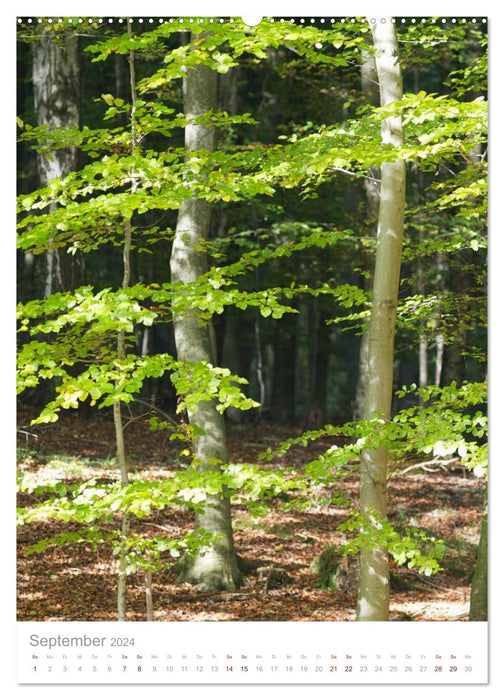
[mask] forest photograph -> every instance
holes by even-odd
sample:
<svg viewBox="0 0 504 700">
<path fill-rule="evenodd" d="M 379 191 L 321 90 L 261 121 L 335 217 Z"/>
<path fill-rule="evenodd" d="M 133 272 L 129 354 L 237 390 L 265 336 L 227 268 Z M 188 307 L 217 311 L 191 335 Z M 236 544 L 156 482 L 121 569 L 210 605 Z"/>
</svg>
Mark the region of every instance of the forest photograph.
<svg viewBox="0 0 504 700">
<path fill-rule="evenodd" d="M 61 17 L 17 18 L 17 398 L 17 621 L 487 621 L 487 72 L 487 21 L 471 17 L 266 17 L 247 23 L 240 17 Z"/>
</svg>

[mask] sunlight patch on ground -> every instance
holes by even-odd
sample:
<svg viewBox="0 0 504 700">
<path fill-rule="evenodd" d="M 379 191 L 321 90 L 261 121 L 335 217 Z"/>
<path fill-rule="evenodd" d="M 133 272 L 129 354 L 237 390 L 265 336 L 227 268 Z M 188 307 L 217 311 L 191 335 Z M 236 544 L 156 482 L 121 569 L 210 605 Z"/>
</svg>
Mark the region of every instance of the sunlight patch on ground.
<svg viewBox="0 0 504 700">
<path fill-rule="evenodd" d="M 467 595 L 467 600 L 461 599 L 454 601 L 444 600 L 440 600 L 429 602 L 406 603 L 404 604 L 391 606 L 391 618 L 403 615 L 410 619 L 420 619 L 424 621 L 452 621 L 467 618 L 469 613 L 469 598 Z"/>
<path fill-rule="evenodd" d="M 19 462 L 18 470 L 23 473 L 23 489 L 45 485 L 55 484 L 66 479 L 76 479 L 84 481 L 93 478 L 98 478 L 114 480 L 120 480 L 119 470 L 115 460 L 102 461 L 63 455 L 59 455 L 44 463 L 34 461 L 29 457 Z M 139 469 L 132 468 L 130 471 L 132 478 L 140 480 L 158 480 L 172 478 L 176 472 L 160 467 Z"/>
<path fill-rule="evenodd" d="M 46 598 L 46 594 L 45 593 L 38 591 L 40 592 L 21 593 L 21 592 L 18 594 L 20 599 L 33 600 Z"/>
</svg>

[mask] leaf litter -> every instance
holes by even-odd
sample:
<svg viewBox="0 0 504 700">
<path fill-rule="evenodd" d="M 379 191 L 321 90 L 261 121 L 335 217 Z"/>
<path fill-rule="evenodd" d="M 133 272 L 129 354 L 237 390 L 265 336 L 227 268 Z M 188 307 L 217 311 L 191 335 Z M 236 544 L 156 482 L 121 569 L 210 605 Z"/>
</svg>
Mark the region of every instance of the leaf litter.
<svg viewBox="0 0 504 700">
<path fill-rule="evenodd" d="M 284 511 L 280 499 L 272 500 L 266 517 L 254 517 L 243 504 L 233 505 L 234 543 L 240 557 L 260 563 L 263 574 L 250 572 L 237 593 L 201 592 L 188 583 L 179 583 L 172 567 L 153 575 L 154 621 L 208 620 L 247 621 L 355 621 L 356 609 L 356 587 L 323 589 L 312 562 L 329 546 L 344 544 L 344 534 L 336 529 L 346 517 L 341 505 L 315 505 L 303 511 Z M 470 587 L 476 559 L 484 496 L 484 483 L 456 464 L 443 471 L 417 471 L 405 474 L 396 471 L 389 482 L 389 516 L 394 525 L 419 527 L 447 544 L 441 571 L 431 578 L 391 563 L 392 583 L 390 610 L 391 620 L 468 620 Z M 104 544 L 95 549 L 86 543 L 71 543 L 28 555 L 25 546 L 80 526 L 52 521 L 23 524 L 18 533 L 17 586 L 17 616 L 19 620 L 71 621 L 116 621 L 117 569 L 110 545 Z M 105 416 L 83 417 L 76 413 L 62 416 L 56 424 L 24 429 L 18 433 L 20 467 L 40 479 L 63 468 L 68 482 L 92 476 L 115 480 L 113 422 Z M 175 445 L 162 432 L 145 430 L 143 421 L 132 421 L 125 432 L 126 444 L 133 474 L 143 478 L 162 479 L 183 468 Z M 229 427 L 229 449 L 231 462 L 257 463 L 258 456 L 273 444 L 296 434 L 296 429 L 263 423 Z M 141 532 L 152 537 L 166 531 L 168 537 L 192 527 L 192 515 L 187 509 L 170 510 L 169 515 L 158 510 L 136 525 Z M 145 620 L 145 593 L 141 572 L 128 576 L 127 619 L 133 621 Z M 318 456 L 320 444 L 292 449 L 288 459 L 301 465 Z M 358 496 L 358 477 L 354 474 L 345 485 L 348 491 Z M 29 505 L 37 496 L 20 493 L 19 505 Z M 20 411 L 19 425 L 29 425 L 30 414 Z"/>
</svg>

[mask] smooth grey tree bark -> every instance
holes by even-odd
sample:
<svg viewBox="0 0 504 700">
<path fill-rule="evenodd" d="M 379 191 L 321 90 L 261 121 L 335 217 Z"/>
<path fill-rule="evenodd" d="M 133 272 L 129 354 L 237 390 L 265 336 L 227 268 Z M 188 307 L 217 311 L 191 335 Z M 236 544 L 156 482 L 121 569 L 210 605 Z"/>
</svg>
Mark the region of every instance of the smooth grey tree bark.
<svg viewBox="0 0 504 700">
<path fill-rule="evenodd" d="M 366 319 L 362 332 L 360 345 L 359 360 L 359 368 L 353 415 L 354 420 L 360 420 L 364 418 L 365 406 L 365 389 L 367 384 L 369 368 L 369 321 Z M 363 50 L 361 54 L 361 88 L 368 104 L 378 106 L 380 102 L 380 96 L 375 57 L 369 50 Z M 364 179 L 364 188 L 366 196 L 366 224 L 375 227 L 378 215 L 380 196 L 380 186 L 379 181 L 380 173 L 378 167 L 374 166 L 369 169 L 369 176 Z M 365 278 L 364 285 L 366 292 L 370 293 L 372 289 L 372 277 Z M 371 268 L 370 254 L 366 254 L 365 263 L 369 262 L 368 269 Z"/>
<path fill-rule="evenodd" d="M 36 40 L 33 45 L 33 74 L 34 106 L 38 125 L 46 125 L 51 128 L 79 126 L 80 65 L 78 39 L 74 34 L 57 37 L 49 35 Z M 71 290 L 81 285 L 83 280 L 83 259 L 79 252 L 71 255 L 61 248 L 55 248 L 45 253 L 44 278 L 44 298 L 49 297 L 53 292 Z M 64 177 L 77 168 L 77 148 L 70 146 L 53 151 L 50 157 L 42 153 L 38 153 L 37 166 L 41 186 L 45 186 L 54 179 Z"/>
<path fill-rule="evenodd" d="M 241 580 L 233 541 L 230 502 L 226 494 L 208 495 L 202 511 L 195 514 L 195 526 L 219 537 L 218 541 L 209 547 L 202 548 L 191 558 L 185 558 L 182 569 L 181 577 L 204 590 L 236 590 Z M 207 271 L 207 260 L 200 241 L 207 239 L 210 227 L 211 205 L 203 199 L 191 198 L 182 202 L 179 211 L 170 264 L 172 283 L 191 283 Z M 217 410 L 214 402 L 207 401 L 200 403 L 194 411 L 189 412 L 190 424 L 199 428 L 203 433 L 194 437 L 193 445 L 195 462 L 199 470 L 216 470 L 228 463 L 227 442 L 224 418 Z M 210 325 L 201 323 L 196 311 L 188 309 L 185 313 L 174 318 L 174 330 L 178 359 L 193 362 L 205 361 L 215 364 L 215 352 Z M 202 64 L 188 71 L 183 83 L 185 115 L 189 121 L 217 107 L 217 74 Z M 185 146 L 188 152 L 203 149 L 211 151 L 215 148 L 215 133 L 213 129 L 201 124 L 189 123 L 185 129 Z"/>
<path fill-rule="evenodd" d="M 390 419 L 393 383 L 394 337 L 395 331 L 402 247 L 405 200 L 405 163 L 401 160 L 381 164 L 380 202 L 378 216 L 376 257 L 373 284 L 372 310 L 369 326 L 369 366 L 365 397 L 365 418 L 369 420 L 378 418 L 386 421 Z M 362 621 L 389 620 L 389 573 L 388 554 L 386 546 L 375 546 L 362 548 L 357 610 L 357 620 Z M 387 516 L 387 451 L 385 445 L 374 449 L 365 449 L 361 454 L 360 500 L 361 512 L 370 529 L 377 532 Z M 395 27 L 390 18 L 379 18 L 371 22 L 381 106 L 387 105 L 402 98 L 402 80 Z M 400 146 L 403 142 L 403 129 L 400 117 L 389 117 L 382 122 L 382 143 Z"/>
</svg>

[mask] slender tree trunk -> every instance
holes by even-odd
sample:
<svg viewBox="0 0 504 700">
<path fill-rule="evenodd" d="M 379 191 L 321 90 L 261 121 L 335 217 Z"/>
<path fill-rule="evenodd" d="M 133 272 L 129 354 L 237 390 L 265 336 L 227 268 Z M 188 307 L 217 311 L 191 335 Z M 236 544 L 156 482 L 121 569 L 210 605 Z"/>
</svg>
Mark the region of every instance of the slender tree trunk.
<svg viewBox="0 0 504 700">
<path fill-rule="evenodd" d="M 294 314 L 286 314 L 277 321 L 274 349 L 271 406 L 272 414 L 275 421 L 281 424 L 291 424 L 295 418 L 295 381 L 296 359 L 296 340 L 297 320 Z"/>
<path fill-rule="evenodd" d="M 369 327 L 369 374 L 366 388 L 365 419 L 379 418 L 386 421 L 390 418 L 393 382 L 394 339 L 401 261 L 405 199 L 405 163 L 398 160 L 381 166 L 381 185 L 372 309 Z M 389 620 L 389 577 L 388 552 L 382 545 L 362 549 L 357 611 L 357 620 L 362 621 Z M 361 475 L 360 494 L 361 512 L 370 529 L 378 529 L 387 516 L 387 452 L 385 447 L 363 450 L 361 457 Z M 382 106 L 402 99 L 402 81 L 395 28 L 389 18 L 382 18 L 371 24 L 376 56 L 376 63 Z M 403 142 L 402 123 L 400 117 L 389 117 L 382 122 L 382 141 L 399 147 Z"/>
<path fill-rule="evenodd" d="M 423 388 L 427 386 L 428 382 L 428 343 L 424 333 L 420 332 L 419 337 L 418 355 L 419 359 L 419 386 Z M 424 277 L 423 264 L 421 260 L 419 260 L 417 266 L 417 290 L 420 295 L 425 295 L 425 282 Z"/>
<path fill-rule="evenodd" d="M 311 312 L 309 318 L 310 330 L 310 346 L 309 350 L 310 362 L 310 380 L 307 419 L 307 425 L 311 428 L 319 427 L 324 424 L 327 418 L 327 379 L 329 360 L 330 334 L 330 327 L 326 322 L 329 317 L 326 300 L 322 298 L 310 299 Z"/>
<path fill-rule="evenodd" d="M 471 585 L 470 611 L 469 618 L 472 621 L 488 621 L 487 603 L 488 599 L 488 555 L 487 557 L 488 541 L 487 510 L 487 502 L 485 502 L 484 514 L 481 526 L 481 530 L 477 561 Z"/>
<path fill-rule="evenodd" d="M 116 443 L 116 452 L 120 472 L 121 486 L 127 486 L 129 482 L 127 459 L 124 441 L 124 430 L 122 418 L 120 401 L 116 401 L 113 405 L 113 413 Z M 123 622 L 126 618 L 126 589 L 127 579 L 126 566 L 127 562 L 122 550 L 119 554 L 119 566 L 117 600 L 118 620 Z M 131 252 L 132 236 L 131 219 L 127 218 L 124 222 L 124 241 L 122 254 L 123 260 L 123 273 L 122 288 L 126 288 L 130 285 L 131 275 Z M 136 123 L 135 116 L 136 86 L 134 52 L 130 50 L 129 57 L 129 71 L 132 108 L 131 119 L 131 153 L 135 155 L 137 148 Z M 117 340 L 117 358 L 120 362 L 126 358 L 126 345 L 125 330 L 119 330 Z M 121 534 L 124 539 L 128 536 L 130 524 L 130 513 L 124 512 L 122 518 Z M 131 193 L 135 194 L 139 184 L 132 174 L 131 183 Z M 131 37 L 131 26 L 128 22 L 128 33 Z"/>
<path fill-rule="evenodd" d="M 146 621 L 153 621 L 153 597 L 152 586 L 153 588 L 152 579 L 152 571 L 145 571 L 145 584 L 146 606 Z"/>
<path fill-rule="evenodd" d="M 360 344 L 358 375 L 353 416 L 354 420 L 359 420 L 364 417 L 365 407 L 365 388 L 367 383 L 369 370 L 369 321 L 366 320 L 363 327 Z M 367 102 L 374 106 L 378 106 L 380 102 L 378 79 L 374 54 L 367 50 L 363 50 L 361 68 L 361 86 Z M 364 188 L 366 196 L 366 225 L 376 227 L 380 199 L 379 180 L 380 175 L 378 167 L 373 166 L 369 172 L 369 177 L 364 180 Z M 365 278 L 364 283 L 366 292 L 372 292 L 372 278 Z M 371 261 L 369 255 L 366 255 L 366 269 L 371 269 Z"/>
<path fill-rule="evenodd" d="M 441 382 L 443 362 L 444 346 L 444 337 L 442 333 L 436 335 L 435 344 L 436 342 L 436 350 L 435 373 L 435 386 L 441 386 Z"/>
<path fill-rule="evenodd" d="M 33 81 L 35 110 L 38 125 L 46 125 L 51 128 L 79 126 L 80 71 L 78 37 L 66 35 L 58 38 L 49 36 L 38 39 L 33 45 Z M 78 251 L 73 256 L 61 248 L 55 248 L 45 253 L 44 278 L 44 298 L 49 297 L 53 292 L 73 290 L 83 283 L 83 257 Z M 37 164 L 40 183 L 43 187 L 56 178 L 62 178 L 77 169 L 77 151 L 75 147 L 68 147 L 53 151 L 48 158 L 46 154 L 38 153 Z"/>
<path fill-rule="evenodd" d="M 435 372 L 435 377 L 434 382 L 437 387 L 441 386 L 443 371 L 445 344 L 445 340 L 443 332 L 441 332 L 436 335 L 435 342 L 436 349 Z M 438 253 L 436 261 L 437 273 L 436 277 L 439 294 L 441 295 L 445 294 L 447 290 L 445 282 L 445 274 L 447 267 L 445 257 L 442 253 Z"/>
<path fill-rule="evenodd" d="M 121 486 L 127 486 L 129 482 L 128 469 L 124 439 L 124 432 L 120 401 L 116 401 L 113 405 L 113 414 L 115 430 L 116 452 L 120 472 Z M 121 552 L 119 556 L 119 566 L 117 600 L 118 620 L 123 622 L 126 618 L 126 588 L 127 580 L 125 555 Z M 123 288 L 129 286 L 130 271 L 129 264 L 129 259 L 131 244 L 131 226 L 128 219 L 125 223 L 125 240 L 123 250 L 123 259 L 124 267 Z M 117 358 L 120 362 L 125 358 L 126 352 L 125 334 L 123 330 L 118 332 L 117 345 Z M 121 534 L 123 538 L 128 537 L 130 521 L 129 513 L 125 512 L 122 517 Z"/>
<path fill-rule="evenodd" d="M 194 557 L 185 559 L 182 577 L 203 589 L 235 590 L 239 586 L 240 576 L 233 541 L 229 498 L 224 494 L 207 497 L 203 511 L 195 515 L 195 526 L 220 537 L 215 544 L 199 550 Z M 204 200 L 192 198 L 182 202 L 179 212 L 170 263 L 172 283 L 189 283 L 199 278 L 207 269 L 206 255 L 201 249 L 200 242 L 208 237 L 212 207 Z M 224 418 L 217 410 L 214 402 L 201 402 L 195 410 L 189 413 L 190 424 L 198 427 L 202 433 L 194 438 L 195 463 L 200 470 L 215 470 L 228 463 L 227 443 Z M 188 309 L 186 313 L 174 319 L 174 329 L 178 360 L 193 362 L 205 361 L 215 363 L 209 324 L 202 325 L 197 313 Z M 216 107 L 217 93 L 217 73 L 201 65 L 188 71 L 184 84 L 184 105 L 186 117 L 190 120 Z M 204 125 L 188 124 L 185 130 L 185 145 L 188 152 L 198 149 L 214 150 L 214 130 Z"/>
<path fill-rule="evenodd" d="M 256 358 L 256 374 L 259 396 L 259 412 L 263 413 L 266 401 L 266 392 L 265 371 L 264 356 L 262 339 L 260 315 L 258 311 L 255 313 L 254 328 L 255 352 Z"/>
</svg>

